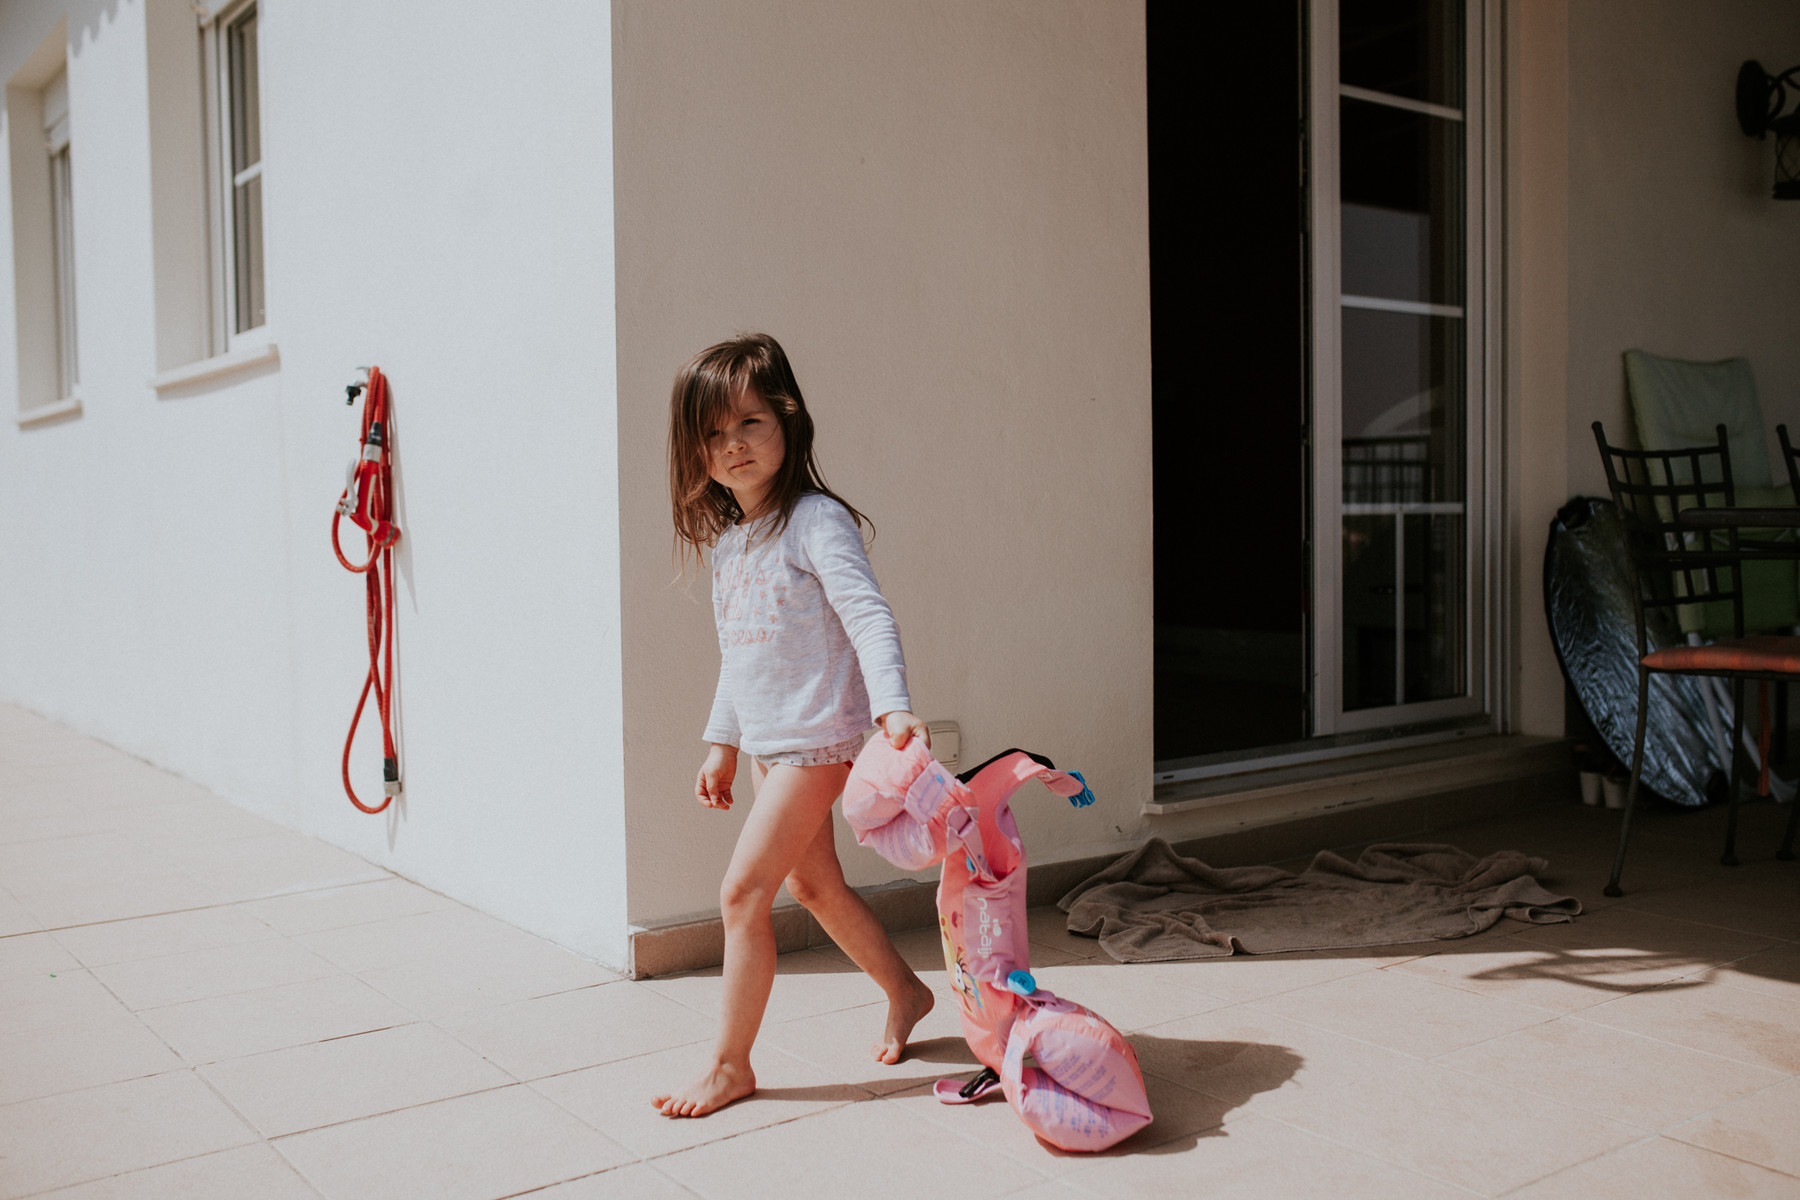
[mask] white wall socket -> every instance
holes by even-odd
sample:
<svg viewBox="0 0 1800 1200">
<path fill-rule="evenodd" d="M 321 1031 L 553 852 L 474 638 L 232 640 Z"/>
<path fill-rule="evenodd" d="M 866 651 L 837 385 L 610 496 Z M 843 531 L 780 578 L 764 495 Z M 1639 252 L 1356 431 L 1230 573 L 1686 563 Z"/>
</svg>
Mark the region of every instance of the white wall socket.
<svg viewBox="0 0 1800 1200">
<path fill-rule="evenodd" d="M 961 736 L 959 723 L 953 721 L 932 721 L 927 723 L 931 749 L 934 757 L 953 773 L 960 769 Z"/>
</svg>

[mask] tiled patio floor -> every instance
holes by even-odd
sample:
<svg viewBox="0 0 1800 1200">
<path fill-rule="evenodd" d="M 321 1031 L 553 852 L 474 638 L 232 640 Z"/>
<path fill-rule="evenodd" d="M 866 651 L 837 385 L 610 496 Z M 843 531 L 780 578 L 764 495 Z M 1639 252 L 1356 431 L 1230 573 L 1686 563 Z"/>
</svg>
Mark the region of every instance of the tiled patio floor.
<svg viewBox="0 0 1800 1200">
<path fill-rule="evenodd" d="M 952 1014 L 934 933 L 902 935 L 901 948 L 943 997 L 906 1063 L 885 1068 L 865 1056 L 881 1018 L 878 990 L 834 952 L 786 954 L 756 1057 L 761 1093 L 704 1121 L 667 1121 L 648 1106 L 651 1089 L 691 1073 L 707 1051 L 720 995 L 716 971 L 634 983 L 337 850 L 250 816 L 186 782 L 12 707 L 0 712 L 0 1196 L 231 1198 L 721 1197 L 1017 1195 L 1021 1197 L 1800 1196 L 1800 864 L 1773 862 L 1780 811 L 1749 810 L 1740 869 L 1719 868 L 1716 814 L 1654 815 L 1635 849 L 1623 902 L 1599 897 L 1616 816 L 1574 807 L 1457 830 L 1466 849 L 1523 848 L 1552 860 L 1546 882 L 1579 895 L 1591 912 L 1570 927 L 1504 927 L 1460 943 L 1159 966 L 1116 966 L 1044 909 L 1032 920 L 1039 979 L 1128 1029 L 1149 1075 L 1156 1123 L 1109 1156 L 1060 1155 L 1032 1139 L 1002 1101 L 946 1109 L 928 1094 L 932 1079 L 974 1069 Z"/>
</svg>

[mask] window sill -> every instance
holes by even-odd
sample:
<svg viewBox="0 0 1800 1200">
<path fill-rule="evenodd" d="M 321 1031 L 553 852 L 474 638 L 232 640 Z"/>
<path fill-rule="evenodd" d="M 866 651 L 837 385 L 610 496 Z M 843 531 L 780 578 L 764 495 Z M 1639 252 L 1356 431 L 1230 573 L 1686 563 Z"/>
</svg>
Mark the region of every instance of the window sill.
<svg viewBox="0 0 1800 1200">
<path fill-rule="evenodd" d="M 1261 817 L 1278 820 L 1320 811 L 1388 801 L 1523 777 L 1554 769 L 1568 762 L 1568 744 L 1564 739 L 1515 735 L 1491 735 L 1459 741 L 1375 751 L 1364 755 L 1249 772 L 1238 775 L 1158 785 L 1142 812 L 1154 816 L 1238 805 L 1240 814 L 1255 809 Z"/>
<path fill-rule="evenodd" d="M 79 390 L 65 399 L 19 412 L 15 419 L 19 428 L 28 428 L 67 416 L 80 414 L 82 410 L 82 402 Z"/>
<path fill-rule="evenodd" d="M 169 389 L 218 379 L 247 371 L 262 365 L 280 362 L 276 342 L 270 341 L 265 344 L 231 351 L 159 373 L 149 380 L 150 386 L 159 393 Z"/>
</svg>

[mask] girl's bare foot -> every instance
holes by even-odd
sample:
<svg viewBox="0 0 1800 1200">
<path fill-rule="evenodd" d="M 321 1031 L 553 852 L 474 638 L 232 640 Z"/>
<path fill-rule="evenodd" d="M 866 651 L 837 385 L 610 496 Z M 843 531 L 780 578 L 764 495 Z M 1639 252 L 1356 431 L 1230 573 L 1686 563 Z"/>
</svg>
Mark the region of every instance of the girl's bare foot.
<svg viewBox="0 0 1800 1200">
<path fill-rule="evenodd" d="M 756 1087 L 754 1074 L 747 1063 L 740 1065 L 715 1062 L 711 1068 L 672 1093 L 656 1097 L 652 1102 L 666 1117 L 697 1117 L 706 1115 L 754 1092 Z"/>
<path fill-rule="evenodd" d="M 904 1053 L 909 1035 L 918 1022 L 934 1007 L 935 998 L 930 988 L 915 976 L 912 981 L 909 993 L 904 1000 L 890 1000 L 886 1025 L 881 1040 L 872 1047 L 872 1055 L 878 1061 L 888 1064 L 898 1063 Z"/>
</svg>

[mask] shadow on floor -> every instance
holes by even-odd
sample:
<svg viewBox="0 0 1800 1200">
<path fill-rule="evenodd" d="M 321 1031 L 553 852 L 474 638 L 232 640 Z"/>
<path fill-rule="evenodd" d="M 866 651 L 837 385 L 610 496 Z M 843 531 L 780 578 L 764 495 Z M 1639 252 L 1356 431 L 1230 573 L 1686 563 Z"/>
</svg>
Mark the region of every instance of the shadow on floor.
<svg viewBox="0 0 1800 1200">
<path fill-rule="evenodd" d="M 1137 1032 L 1125 1036 L 1137 1052 L 1156 1121 L 1110 1149 L 1096 1153 L 1064 1151 L 1038 1138 L 1043 1150 L 1060 1157 L 1093 1158 L 1140 1154 L 1168 1154 L 1193 1148 L 1201 1138 L 1230 1136 L 1222 1126 L 1231 1112 L 1247 1104 L 1256 1094 L 1278 1090 L 1297 1074 L 1306 1060 L 1286 1046 L 1259 1043 L 1172 1038 Z M 970 1074 L 981 1066 L 962 1038 L 939 1037 L 911 1044 L 906 1058 L 946 1064 L 946 1076 Z M 813 1099 L 820 1089 L 759 1089 L 757 1098 Z M 1206 1079 L 1205 1090 L 1164 1082 L 1170 1078 L 1190 1080 Z M 1006 1106 L 1007 1102 L 998 1088 L 977 1104 Z M 1164 1140 L 1172 1124 L 1189 1132 Z M 883 1080 L 862 1085 L 872 1089 L 882 1087 Z"/>
<path fill-rule="evenodd" d="M 1278 1090 L 1297 1074 L 1306 1060 L 1288 1047 L 1263 1043 L 1167 1038 L 1144 1033 L 1126 1035 L 1144 1066 L 1152 1110 L 1159 1119 L 1117 1145 L 1098 1154 L 1065 1152 L 1038 1140 L 1048 1152 L 1061 1157 L 1085 1158 L 1175 1154 L 1192 1149 L 1204 1138 L 1230 1137 L 1224 1123 L 1231 1112 L 1248 1104 L 1256 1094 Z M 1164 1087 L 1163 1079 L 1172 1076 L 1190 1080 L 1205 1079 L 1205 1091 Z M 1188 1131 L 1169 1140 L 1166 1135 L 1171 1123 Z"/>
</svg>

